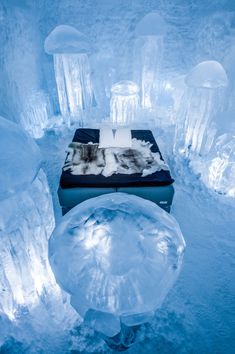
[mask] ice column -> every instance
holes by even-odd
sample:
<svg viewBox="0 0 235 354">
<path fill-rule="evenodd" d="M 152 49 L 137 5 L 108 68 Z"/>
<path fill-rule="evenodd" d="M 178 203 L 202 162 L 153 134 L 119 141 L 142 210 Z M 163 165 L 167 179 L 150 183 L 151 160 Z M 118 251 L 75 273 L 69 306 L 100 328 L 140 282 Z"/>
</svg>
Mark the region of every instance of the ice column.
<svg viewBox="0 0 235 354">
<path fill-rule="evenodd" d="M 91 326 L 107 339 L 116 336 L 113 345 L 128 347 L 128 333 L 136 326 L 149 322 L 156 309 L 160 307 L 168 292 L 178 277 L 181 267 L 185 245 L 179 226 L 174 218 L 155 204 L 139 197 L 122 193 L 111 193 L 88 200 L 75 207 L 63 217 L 61 224 L 55 229 L 49 242 L 49 256 L 51 265 L 58 282 L 71 296 L 71 304 L 86 321 Z"/>
<path fill-rule="evenodd" d="M 48 118 L 51 114 L 51 110 L 50 103 L 49 99 L 43 91 L 36 91 L 38 92 L 33 92 L 29 94 L 25 100 L 24 104 L 22 104 L 23 108 L 20 114 L 20 122 L 22 126 L 32 137 L 37 139 L 42 137 L 44 134 L 44 130 L 48 124 Z"/>
<path fill-rule="evenodd" d="M 139 107 L 139 87 L 134 82 L 130 81 L 120 81 L 112 86 L 111 90 L 112 94 L 110 104 L 110 114 L 111 122 L 115 125 L 127 125 L 132 123 L 136 120 L 138 107 Z"/>
<path fill-rule="evenodd" d="M 20 319 L 22 313 L 32 313 L 39 305 L 47 312 L 53 303 L 62 306 L 61 292 L 55 281 L 48 262 L 47 252 L 48 239 L 54 227 L 54 216 L 52 202 L 46 176 L 40 167 L 41 159 L 40 151 L 31 137 L 26 134 L 20 126 L 0 117 L 0 130 L 1 134 L 0 141 L 0 220 L 0 314 L 7 316 L 9 320 Z M 63 312 L 60 308 L 61 317 Z"/>
<path fill-rule="evenodd" d="M 99 112 L 100 117 L 107 117 L 109 114 L 109 110 L 111 94 L 111 87 L 117 80 L 117 75 L 116 70 L 117 68 L 115 55 L 111 46 L 105 45 L 106 46 L 100 47 L 99 51 L 94 54 L 90 57 L 90 60 L 92 72 L 92 79 L 93 87 L 94 91 L 95 101 L 97 105 L 96 107 Z"/>
<path fill-rule="evenodd" d="M 91 46 L 86 36 L 70 26 L 62 25 L 55 28 L 48 36 L 45 41 L 45 51 L 49 54 L 53 54 L 55 76 L 61 113 L 64 117 L 68 116 L 73 117 L 72 120 L 78 120 L 82 126 L 83 112 L 92 106 L 93 98 L 93 91 L 90 74 L 90 67 L 88 55 L 91 51 Z"/>
<path fill-rule="evenodd" d="M 160 82 L 159 74 L 160 72 L 162 62 L 164 45 L 164 35 L 166 31 L 166 26 L 164 21 L 158 13 L 149 13 L 140 21 L 136 27 L 135 33 L 136 37 L 134 47 L 134 81 L 140 86 L 141 102 L 142 107 L 150 109 L 156 107 L 157 98 Z"/>
<path fill-rule="evenodd" d="M 227 86 L 227 76 L 221 64 L 215 61 L 206 61 L 195 66 L 185 78 L 186 88 L 184 95 L 182 97 L 177 116 L 174 149 L 176 154 L 180 153 L 188 156 L 193 153 L 200 155 L 204 155 L 209 152 L 212 145 L 215 134 L 215 130 L 212 123 L 217 113 L 223 109 L 224 97 L 224 87 Z"/>
<path fill-rule="evenodd" d="M 204 172 L 207 176 L 207 183 L 209 187 L 220 193 L 231 197 L 235 197 L 235 136 L 228 134 L 222 134 L 217 140 L 215 146 L 215 152 L 214 156 L 211 161 L 208 169 Z"/>
</svg>

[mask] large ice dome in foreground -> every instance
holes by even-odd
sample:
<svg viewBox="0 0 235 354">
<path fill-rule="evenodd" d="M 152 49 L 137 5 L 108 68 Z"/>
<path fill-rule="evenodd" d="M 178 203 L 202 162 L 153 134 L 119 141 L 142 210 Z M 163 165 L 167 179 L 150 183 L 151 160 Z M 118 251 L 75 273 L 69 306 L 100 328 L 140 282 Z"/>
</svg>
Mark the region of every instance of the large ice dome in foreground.
<svg viewBox="0 0 235 354">
<path fill-rule="evenodd" d="M 178 224 L 174 218 L 155 204 L 136 196 L 122 193 L 113 193 L 100 196 L 86 201 L 72 209 L 62 220 L 55 230 L 50 240 L 49 247 L 49 256 L 52 268 L 58 282 L 64 290 L 71 294 L 71 303 L 80 315 L 84 317 L 89 309 L 97 312 L 96 325 L 95 329 L 109 336 L 115 336 L 120 330 L 120 322 L 130 326 L 145 322 L 147 317 L 155 310 L 160 307 L 167 293 L 176 279 L 180 270 L 185 243 Z"/>
</svg>

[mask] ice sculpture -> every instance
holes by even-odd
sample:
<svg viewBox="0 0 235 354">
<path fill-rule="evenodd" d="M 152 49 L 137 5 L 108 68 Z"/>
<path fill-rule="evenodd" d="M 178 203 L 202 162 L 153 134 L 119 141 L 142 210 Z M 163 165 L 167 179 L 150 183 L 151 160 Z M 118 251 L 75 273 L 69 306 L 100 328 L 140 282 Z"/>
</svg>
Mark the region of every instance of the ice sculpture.
<svg viewBox="0 0 235 354">
<path fill-rule="evenodd" d="M 91 67 L 92 73 L 92 81 L 95 99 L 97 106 L 96 107 L 99 111 L 99 115 L 103 118 L 109 116 L 109 111 L 111 92 L 111 88 L 114 83 L 117 82 L 117 72 L 116 74 L 117 67 L 115 59 L 115 55 L 111 45 L 104 45 L 99 47 L 99 51 L 93 54 L 90 58 Z"/>
<path fill-rule="evenodd" d="M 110 104 L 110 114 L 111 122 L 115 125 L 127 125 L 134 122 L 136 120 L 139 103 L 139 89 L 138 85 L 131 81 L 121 81 L 113 85 L 111 89 L 112 94 Z"/>
<path fill-rule="evenodd" d="M 0 253 L 0 316 L 7 316 L 9 320 L 20 319 L 21 315 L 32 312 L 39 304 L 47 311 L 51 307 L 54 300 L 59 304 L 63 307 L 62 303 L 61 292 L 55 281 L 48 262 L 47 251 L 48 239 L 54 227 L 54 216 L 52 202 L 46 176 L 40 167 L 41 161 L 39 149 L 33 140 L 24 132 L 20 126 L 0 117 L 0 130 L 1 134 L 0 143 Z"/>
<path fill-rule="evenodd" d="M 62 221 L 54 231 L 49 242 L 49 257 L 52 268 L 58 282 L 64 290 L 71 294 L 71 304 L 84 319 L 97 331 L 108 337 L 115 337 L 117 341 L 120 340 L 120 331 L 149 321 L 155 310 L 160 307 L 166 295 L 178 276 L 181 266 L 185 243 L 179 227 L 174 218 L 155 204 L 139 197 L 122 193 L 112 193 L 93 198 L 82 203 L 74 208 L 63 217 Z"/>
<path fill-rule="evenodd" d="M 210 162 L 209 169 L 205 170 L 203 175 L 206 174 L 206 178 L 203 176 L 206 181 L 207 185 L 211 188 L 220 193 L 226 195 L 230 197 L 235 197 L 235 136 L 228 134 L 224 134 L 219 136 L 215 144 L 215 153 L 213 158 Z"/>
<path fill-rule="evenodd" d="M 20 122 L 22 126 L 32 137 L 37 139 L 42 138 L 44 134 L 44 130 L 48 125 L 49 117 L 51 113 L 50 103 L 48 98 L 43 91 L 36 91 L 38 92 L 33 92 L 29 95 L 25 101 L 23 109 L 20 114 Z"/>
<path fill-rule="evenodd" d="M 209 152 L 212 145 L 216 130 L 213 126 L 213 118 L 215 118 L 217 113 L 222 110 L 223 106 L 224 92 L 224 87 L 227 86 L 228 80 L 224 69 L 221 64 L 215 61 L 206 61 L 195 66 L 185 78 L 186 90 L 181 100 L 176 125 L 176 129 L 174 149 L 176 154 L 180 153 L 189 156 L 189 154 L 194 153 L 201 156 Z"/>
<path fill-rule="evenodd" d="M 157 13 L 153 12 L 148 14 L 140 21 L 136 27 L 135 34 L 136 36 L 134 48 L 134 81 L 140 86 L 141 100 L 141 104 L 143 108 L 152 108 L 156 106 L 157 98 L 160 82 L 159 74 L 161 67 L 163 57 L 164 41 L 164 36 L 166 32 L 166 24 L 162 17 Z"/>
<path fill-rule="evenodd" d="M 64 25 L 56 27 L 46 38 L 44 47 L 46 52 L 49 54 L 53 54 L 55 75 L 61 113 L 64 116 L 68 116 L 75 117 L 82 124 L 83 111 L 92 106 L 93 92 L 90 74 L 90 66 L 88 56 L 92 49 L 90 44 L 86 36 L 70 26 Z"/>
</svg>

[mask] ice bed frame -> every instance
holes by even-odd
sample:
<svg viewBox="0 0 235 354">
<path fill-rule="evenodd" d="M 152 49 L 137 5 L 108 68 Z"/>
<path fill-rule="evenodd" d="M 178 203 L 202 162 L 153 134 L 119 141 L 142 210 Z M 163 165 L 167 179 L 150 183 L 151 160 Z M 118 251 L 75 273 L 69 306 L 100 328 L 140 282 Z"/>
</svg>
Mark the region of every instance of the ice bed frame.
<svg viewBox="0 0 235 354">
<path fill-rule="evenodd" d="M 141 177 L 141 174 L 134 174 L 130 175 L 120 174 L 113 175 L 109 177 L 105 177 L 102 175 L 73 175 L 68 171 L 62 171 L 58 193 L 59 201 L 62 208 L 62 215 L 66 214 L 71 209 L 78 204 L 88 199 L 109 193 L 118 192 L 133 194 L 152 201 L 168 212 L 170 212 L 170 210 L 174 194 L 173 184 L 174 180 L 171 177 L 170 172 L 161 170 L 145 177 Z M 89 142 L 95 143 L 99 142 L 99 129 L 89 129 L 81 128 L 76 130 L 73 140 L 73 142 L 80 142 L 86 144 Z M 162 155 L 150 130 L 131 130 L 132 138 L 148 141 L 152 144 L 151 148 L 152 152 L 159 152 L 162 159 Z"/>
</svg>

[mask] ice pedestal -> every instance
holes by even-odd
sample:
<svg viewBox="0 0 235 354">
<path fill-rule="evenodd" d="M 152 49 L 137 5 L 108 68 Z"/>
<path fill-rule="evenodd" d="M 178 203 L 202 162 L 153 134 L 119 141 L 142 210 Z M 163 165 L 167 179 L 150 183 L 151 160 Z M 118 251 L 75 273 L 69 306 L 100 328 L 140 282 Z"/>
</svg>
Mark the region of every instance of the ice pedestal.
<svg viewBox="0 0 235 354">
<path fill-rule="evenodd" d="M 148 321 L 155 310 L 160 307 L 166 295 L 176 279 L 180 271 L 185 245 L 179 226 L 173 217 L 151 202 L 135 196 L 122 193 L 114 193 L 87 200 L 74 208 L 63 217 L 62 222 L 58 225 L 49 241 L 49 259 L 56 278 L 61 287 L 71 295 L 71 304 L 84 319 L 97 331 L 108 337 L 113 337 L 119 334 L 122 328 L 136 326 Z"/>
<path fill-rule="evenodd" d="M 70 120 L 77 121 L 83 126 L 84 112 L 92 106 L 93 100 L 93 91 L 90 74 L 90 67 L 88 55 L 91 51 L 91 47 L 87 38 L 73 27 L 63 25 L 55 28 L 48 36 L 45 41 L 45 51 L 49 54 L 53 54 L 55 76 L 57 87 L 60 109 L 62 115 L 69 124 Z"/>
<path fill-rule="evenodd" d="M 139 103 L 139 87 L 134 82 L 130 81 L 120 81 L 112 86 L 111 90 L 112 94 L 110 105 L 110 118 L 113 125 L 127 125 L 133 123 L 137 118 Z"/>
<path fill-rule="evenodd" d="M 208 153 L 213 143 L 216 131 L 213 120 L 219 112 L 223 109 L 224 97 L 224 87 L 228 84 L 227 76 L 221 64 L 215 61 L 207 61 L 199 64 L 191 70 L 191 72 L 186 76 L 185 81 L 187 86 L 184 95 L 183 95 L 177 116 L 174 150 L 177 155 L 179 153 L 185 156 L 189 157 L 189 155 L 194 154 L 202 156 Z"/>
<path fill-rule="evenodd" d="M 164 46 L 164 37 L 166 30 L 166 26 L 164 21 L 158 13 L 150 13 L 141 20 L 136 27 L 135 34 L 136 36 L 134 48 L 134 81 L 140 86 L 141 103 L 142 107 L 149 109 L 156 107 L 160 84 L 160 76 L 159 76 L 162 63 Z"/>
</svg>

